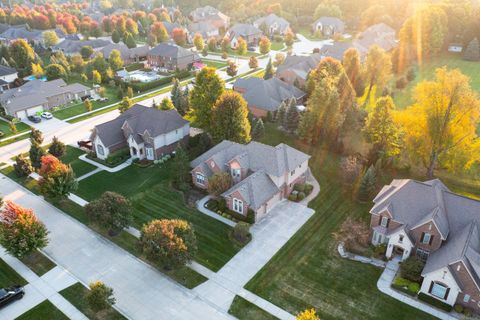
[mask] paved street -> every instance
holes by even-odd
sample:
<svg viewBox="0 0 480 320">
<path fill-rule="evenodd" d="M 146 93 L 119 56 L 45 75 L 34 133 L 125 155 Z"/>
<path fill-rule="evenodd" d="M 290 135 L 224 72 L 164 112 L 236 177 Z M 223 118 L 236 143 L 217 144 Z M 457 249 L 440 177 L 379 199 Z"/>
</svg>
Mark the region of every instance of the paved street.
<svg viewBox="0 0 480 320">
<path fill-rule="evenodd" d="M 50 256 L 61 266 L 65 268 L 77 278 L 86 284 L 96 280 L 100 280 L 113 287 L 117 301 L 117 307 L 133 319 L 202 319 L 211 320 L 233 318 L 227 314 L 219 310 L 212 304 L 199 297 L 196 293 L 177 284 L 154 269 L 103 238 L 82 224 L 66 215 L 40 198 L 0 174 L 0 192 L 2 196 L 19 204 L 32 209 L 45 224 L 50 232 L 50 242 L 44 251 Z"/>
</svg>

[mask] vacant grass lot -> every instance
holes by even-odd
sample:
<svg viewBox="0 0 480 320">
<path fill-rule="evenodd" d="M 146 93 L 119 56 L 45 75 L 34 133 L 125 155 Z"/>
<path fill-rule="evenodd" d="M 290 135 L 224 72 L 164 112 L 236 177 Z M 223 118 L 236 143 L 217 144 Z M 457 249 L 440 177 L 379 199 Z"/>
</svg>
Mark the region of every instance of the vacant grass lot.
<svg viewBox="0 0 480 320">
<path fill-rule="evenodd" d="M 49 300 L 45 300 L 33 308 L 16 318 L 16 320 L 36 320 L 40 319 L 57 320 L 68 320 L 69 318 L 53 305 Z"/>
<path fill-rule="evenodd" d="M 334 241 L 332 234 L 347 217 L 351 216 L 366 220 L 369 218 L 369 204 L 361 205 L 351 200 L 351 195 L 343 193 L 338 181 L 338 158 L 320 147 L 310 148 L 292 142 L 292 138 L 276 131 L 269 125 L 264 141 L 273 145 L 283 141 L 299 148 L 312 155 L 310 166 L 321 186 L 321 193 L 310 205 L 316 212 L 304 226 L 247 285 L 246 288 L 294 314 L 307 308 L 315 307 L 322 320 L 329 319 L 433 319 L 433 318 L 383 294 L 377 289 L 376 284 L 382 270 L 372 266 L 342 259 L 336 254 Z"/>
<path fill-rule="evenodd" d="M 0 258 L 0 288 L 16 285 L 26 285 L 28 282 L 24 279 L 13 269 L 4 261 Z"/>
<path fill-rule="evenodd" d="M 70 164 L 72 168 L 75 173 L 76 177 L 79 177 L 96 169 L 96 167 L 77 158 L 86 153 L 78 148 L 67 145 L 66 148 L 66 152 L 63 156 L 59 158 L 63 163 Z"/>
<path fill-rule="evenodd" d="M 170 167 L 171 162 L 164 167 L 153 166 L 146 168 L 141 168 L 133 165 L 116 173 L 101 172 L 81 181 L 76 194 L 89 201 L 96 199 L 105 191 L 114 191 L 124 195 L 130 199 L 134 208 L 134 226 L 140 229 L 143 224 L 155 219 L 170 218 L 180 218 L 191 222 L 195 230 L 198 241 L 199 249 L 196 260 L 212 270 L 217 271 L 237 253 L 240 248 L 236 247 L 228 238 L 230 227 L 214 219 L 202 214 L 195 209 L 187 207 L 184 203 L 182 194 L 173 189 L 170 185 L 172 171 Z"/>
<path fill-rule="evenodd" d="M 394 99 L 396 106 L 400 109 L 406 108 L 413 103 L 412 95 L 414 86 L 423 80 L 432 80 L 435 75 L 435 69 L 440 68 L 444 66 L 448 66 L 448 69 L 453 69 L 458 68 L 463 73 L 471 78 L 471 85 L 473 89 L 480 92 L 480 63 L 476 62 L 466 61 L 461 58 L 461 55 L 455 54 L 446 54 L 441 57 L 435 58 L 431 61 L 415 66 L 416 74 L 416 78 L 403 89 L 396 89 Z"/>
<path fill-rule="evenodd" d="M 4 119 L 0 119 L 0 139 L 8 138 L 9 137 L 13 135 L 19 134 L 27 131 L 30 130 L 30 126 L 22 122 L 20 122 L 16 123 L 17 132 L 15 133 L 11 132 L 10 129 L 9 124 L 8 122 L 3 120 Z M 4 134 L 2 136 L 1 132 L 2 133 Z"/>
</svg>

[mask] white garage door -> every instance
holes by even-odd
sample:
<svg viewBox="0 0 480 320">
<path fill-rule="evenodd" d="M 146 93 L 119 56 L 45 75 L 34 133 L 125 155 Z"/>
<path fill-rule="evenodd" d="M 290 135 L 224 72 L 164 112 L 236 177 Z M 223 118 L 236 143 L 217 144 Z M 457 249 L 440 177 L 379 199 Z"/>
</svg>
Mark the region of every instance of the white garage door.
<svg viewBox="0 0 480 320">
<path fill-rule="evenodd" d="M 26 112 L 27 111 L 20 111 L 16 112 L 16 117 L 20 119 L 23 119 L 27 117 Z"/>
<path fill-rule="evenodd" d="M 27 109 L 27 114 L 28 116 L 33 115 L 34 115 L 38 112 L 43 112 L 43 106 L 37 106 L 39 107 L 35 107 Z"/>
</svg>

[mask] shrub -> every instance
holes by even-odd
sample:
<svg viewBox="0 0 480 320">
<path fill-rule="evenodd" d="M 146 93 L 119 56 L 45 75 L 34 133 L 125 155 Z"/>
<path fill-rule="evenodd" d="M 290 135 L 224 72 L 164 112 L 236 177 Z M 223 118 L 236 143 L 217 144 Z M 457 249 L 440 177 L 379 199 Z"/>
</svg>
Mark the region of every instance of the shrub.
<svg viewBox="0 0 480 320">
<path fill-rule="evenodd" d="M 97 281 L 89 284 L 90 290 L 86 296 L 86 299 L 91 309 L 97 312 L 103 310 L 107 308 L 111 305 L 115 304 L 115 299 L 113 296 L 113 289 L 107 286 L 101 281 Z"/>
<path fill-rule="evenodd" d="M 401 277 L 402 277 L 411 281 L 420 283 L 422 280 L 421 273 L 423 269 L 424 265 L 424 263 L 422 260 L 415 256 L 410 256 L 409 258 L 404 261 L 400 264 L 400 271 Z"/>
<path fill-rule="evenodd" d="M 115 166 L 123 162 L 129 158 L 130 158 L 130 151 L 128 148 L 124 148 L 116 151 L 110 154 L 109 155 L 105 161 L 108 165 Z"/>
<path fill-rule="evenodd" d="M 305 198 L 305 193 L 303 192 L 299 192 L 297 196 L 297 201 L 301 201 L 302 200 Z"/>
<path fill-rule="evenodd" d="M 406 87 L 408 83 L 407 79 L 404 77 L 400 77 L 402 78 L 397 79 L 396 84 L 396 88 L 398 89 L 402 89 Z"/>
<path fill-rule="evenodd" d="M 220 172 L 222 173 L 217 173 L 210 177 L 208 184 L 208 192 L 213 195 L 217 197 L 221 195 L 224 192 L 229 189 L 232 184 L 232 178 L 230 174 L 225 172 Z"/>
<path fill-rule="evenodd" d="M 418 299 L 427 303 L 433 306 L 443 310 L 449 312 L 452 310 L 452 306 L 449 305 L 433 297 L 423 293 L 421 293 L 418 295 Z"/>
<path fill-rule="evenodd" d="M 65 144 L 59 140 L 56 136 L 54 136 L 51 144 L 48 150 L 49 153 L 57 158 L 62 156 L 65 154 L 66 148 Z"/>
<path fill-rule="evenodd" d="M 46 155 L 41 158 L 41 167 L 39 171 L 41 178 L 39 182 L 40 191 L 44 196 L 52 198 L 63 197 L 67 197 L 72 192 L 76 191 L 78 184 L 74 173 L 71 166 L 63 163 L 53 155 Z"/>
<path fill-rule="evenodd" d="M 305 187 L 305 191 L 304 191 L 306 195 L 308 195 L 312 192 L 314 187 L 312 187 L 314 186 L 310 184 L 306 184 Z"/>
<path fill-rule="evenodd" d="M 454 307 L 455 312 L 459 313 L 463 313 L 464 309 L 464 307 L 463 306 L 459 304 L 455 304 Z"/>
<path fill-rule="evenodd" d="M 288 198 L 290 201 L 297 201 L 297 194 L 291 193 Z"/>
<path fill-rule="evenodd" d="M 228 56 L 227 52 L 223 52 L 221 56 L 223 60 L 224 59 L 227 59 L 228 57 Z"/>
<path fill-rule="evenodd" d="M 294 190 L 295 190 L 299 192 L 304 192 L 305 190 L 306 185 L 303 183 L 297 183 L 296 185 L 295 183 Z"/>
<path fill-rule="evenodd" d="M 115 235 L 125 228 L 129 226 L 132 220 L 132 209 L 128 200 L 121 195 L 114 192 L 107 191 L 102 194 L 100 198 L 91 202 L 85 206 L 85 213 L 100 226 L 109 230 L 111 235 Z"/>
<path fill-rule="evenodd" d="M 16 157 L 15 161 L 14 168 L 17 177 L 24 177 L 30 175 L 33 171 L 33 169 L 30 160 L 26 158 L 21 154 L 20 154 Z"/>
<path fill-rule="evenodd" d="M 237 240 L 242 243 L 244 243 L 248 242 L 251 235 L 249 230 L 250 226 L 248 223 L 244 222 L 238 222 L 233 229 L 233 237 Z"/>
</svg>

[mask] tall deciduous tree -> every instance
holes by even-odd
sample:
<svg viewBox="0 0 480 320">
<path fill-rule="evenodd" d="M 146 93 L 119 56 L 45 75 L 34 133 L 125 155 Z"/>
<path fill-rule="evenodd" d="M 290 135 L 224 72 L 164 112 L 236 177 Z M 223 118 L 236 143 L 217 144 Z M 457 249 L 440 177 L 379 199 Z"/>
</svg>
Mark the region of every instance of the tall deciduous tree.
<svg viewBox="0 0 480 320">
<path fill-rule="evenodd" d="M 49 81 L 61 78 L 64 79 L 68 76 L 67 75 L 66 71 L 62 65 L 58 64 L 51 64 L 46 67 L 45 72 L 48 81 Z"/>
<path fill-rule="evenodd" d="M 364 85 L 362 77 L 362 69 L 360 57 L 358 50 L 355 48 L 350 48 L 344 52 L 342 63 L 346 73 L 352 85 L 356 92 L 356 96 L 362 96 L 364 89 Z"/>
<path fill-rule="evenodd" d="M 44 248 L 48 243 L 48 231 L 45 226 L 35 215 L 31 209 L 24 208 L 10 201 L 6 201 L 5 205 L 0 211 L 0 244 L 5 248 L 7 252 L 18 258 L 23 257 L 35 251 L 35 250 Z"/>
<path fill-rule="evenodd" d="M 395 108 L 394 102 L 390 96 L 386 96 L 378 99 L 374 108 L 368 115 L 363 131 L 367 141 L 373 144 L 375 153 L 379 156 L 390 157 L 399 155 L 400 149 L 400 131 L 396 123 L 394 122 L 393 115 Z M 374 163 L 377 161 L 374 158 Z"/>
<path fill-rule="evenodd" d="M 214 196 L 218 197 L 232 186 L 232 178 L 230 174 L 230 173 L 225 172 L 221 172 L 215 174 L 209 178 L 208 187 L 208 191 L 209 193 L 214 195 Z"/>
<path fill-rule="evenodd" d="M 119 109 L 120 113 L 124 113 L 126 111 L 133 105 L 131 101 L 128 96 L 124 97 L 123 98 L 119 105 Z"/>
<path fill-rule="evenodd" d="M 132 220 L 132 208 L 128 200 L 118 193 L 107 191 L 102 194 L 100 198 L 91 202 L 85 206 L 85 211 L 88 216 L 100 226 L 106 229 L 108 229 L 111 235 L 115 235 L 131 224 Z"/>
<path fill-rule="evenodd" d="M 247 104 L 243 97 L 238 93 L 234 91 L 227 91 L 221 95 L 215 104 L 213 111 L 212 121 L 215 125 L 213 133 L 215 140 L 220 141 L 225 140 L 229 140 L 240 143 L 247 143 L 252 139 L 250 134 L 251 128 L 248 118 L 248 111 Z"/>
<path fill-rule="evenodd" d="M 376 45 L 369 48 L 365 64 L 365 79 L 367 86 L 367 94 L 365 100 L 365 105 L 369 102 L 371 93 L 373 86 L 382 87 L 386 84 L 389 79 L 391 75 L 392 67 L 391 60 L 384 50 Z"/>
<path fill-rule="evenodd" d="M 110 66 L 113 70 L 117 70 L 123 67 L 124 63 L 123 61 L 119 50 L 114 49 L 114 50 L 111 51 L 108 60 Z"/>
<path fill-rule="evenodd" d="M 163 111 L 174 109 L 175 107 L 172 102 L 169 98 L 165 97 L 166 98 L 163 98 L 159 106 L 159 110 L 165 110 Z"/>
<path fill-rule="evenodd" d="M 76 191 L 78 184 L 76 180 L 75 175 L 70 165 L 67 165 L 63 163 L 53 155 L 46 155 L 41 158 L 41 167 L 39 171 L 41 178 L 39 182 L 41 192 L 44 196 L 52 198 L 62 197 L 67 197 L 72 192 Z"/>
<path fill-rule="evenodd" d="M 399 114 L 398 121 L 403 126 L 405 133 L 405 145 L 412 161 L 419 160 L 426 168 L 426 175 L 430 177 L 434 176 L 434 171 L 439 165 L 451 171 L 468 168 L 474 163 L 480 160 L 480 142 L 477 133 L 477 126 L 480 120 L 480 106 L 477 94 L 470 88 L 469 79 L 457 69 L 448 71 L 445 67 L 436 70 L 435 79 L 431 81 L 423 81 L 416 86 L 414 96 L 414 104 Z"/>
<path fill-rule="evenodd" d="M 192 109 L 192 116 L 194 117 L 194 121 L 199 127 L 208 131 L 210 130 L 212 123 L 212 109 L 216 101 L 224 93 L 224 82 L 217 74 L 215 68 L 205 67 L 197 75 L 195 84 L 193 89 L 190 93 L 189 101 Z"/>
<path fill-rule="evenodd" d="M 32 71 L 28 68 L 31 68 L 31 64 L 35 61 L 35 53 L 32 47 L 28 43 L 28 42 L 23 39 L 17 39 L 12 42 L 9 47 L 9 53 L 12 61 L 17 69 L 27 72 Z"/>
</svg>

